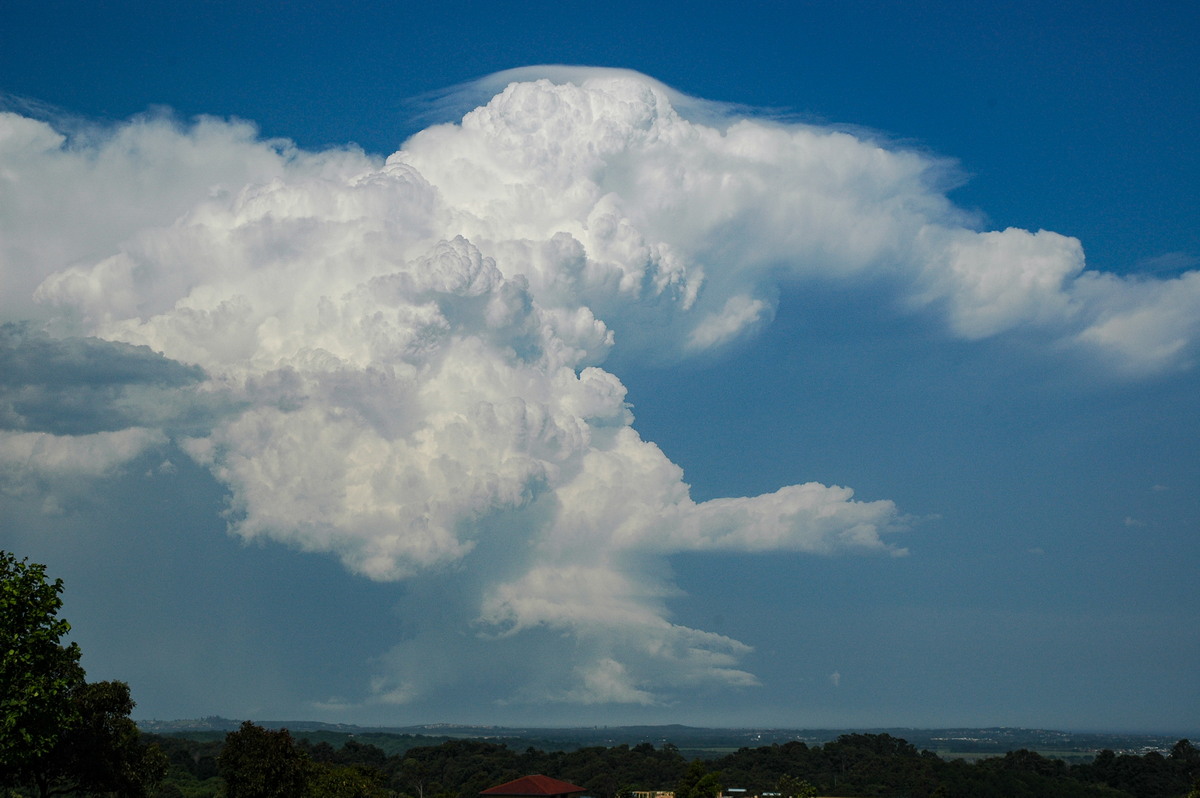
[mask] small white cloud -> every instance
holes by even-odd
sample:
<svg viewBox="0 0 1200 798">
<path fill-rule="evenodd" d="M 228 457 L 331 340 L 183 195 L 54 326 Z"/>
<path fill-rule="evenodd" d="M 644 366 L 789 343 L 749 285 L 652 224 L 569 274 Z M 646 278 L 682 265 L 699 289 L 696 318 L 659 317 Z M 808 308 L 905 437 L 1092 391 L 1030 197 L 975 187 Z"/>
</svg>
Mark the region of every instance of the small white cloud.
<svg viewBox="0 0 1200 798">
<path fill-rule="evenodd" d="M 1145 521 L 1128 516 L 1124 518 L 1123 524 L 1128 528 L 1139 528 L 1144 527 L 1147 525 Z"/>
<path fill-rule="evenodd" d="M 382 685 L 378 681 L 372 685 L 372 697 L 374 702 L 387 705 L 404 705 L 410 703 L 422 695 L 422 691 L 412 683 L 404 682 L 386 689 L 380 689 Z"/>
<path fill-rule="evenodd" d="M 105 476 L 150 448 L 167 442 L 164 434 L 156 430 L 133 428 L 124 430 L 75 436 L 35 432 L 12 432 L 0 431 L 0 480 L 22 481 L 34 478 L 52 479 Z"/>
<path fill-rule="evenodd" d="M 605 658 L 589 666 L 577 669 L 580 678 L 581 686 L 565 694 L 562 698 L 570 703 L 589 704 L 616 703 L 651 706 L 660 703 L 653 693 L 639 688 L 632 680 L 625 666 L 611 658 Z"/>
<path fill-rule="evenodd" d="M 1200 322 L 1197 305 L 1200 301 L 1200 271 L 1192 271 L 1167 279 L 1120 278 L 1114 275 L 1089 272 L 1080 276 L 1074 291 L 1080 318 L 1086 319 L 1086 325 L 1075 337 L 1075 342 L 1109 355 L 1118 371 L 1134 377 L 1189 366 Z"/>
<path fill-rule="evenodd" d="M 694 350 L 709 349 L 726 343 L 747 331 L 760 326 L 770 311 L 770 307 L 764 301 L 741 295 L 730 298 L 719 313 L 711 314 L 702 320 L 693 330 L 688 339 L 688 348 Z"/>
<path fill-rule="evenodd" d="M 1060 324 L 1074 312 L 1068 289 L 1070 282 L 1084 270 L 1083 248 L 1078 240 L 1047 231 L 1031 232 L 1015 228 L 982 233 L 961 229 L 924 230 L 918 240 L 925 246 L 927 260 L 921 275 L 922 287 L 917 295 L 921 302 L 942 301 L 947 307 L 953 329 L 966 338 L 982 338 L 998 334 L 1018 326 Z"/>
<path fill-rule="evenodd" d="M 831 684 L 836 688 L 840 687 L 841 675 L 839 671 L 835 671 L 828 676 Z"/>
<path fill-rule="evenodd" d="M 311 708 L 318 712 L 341 717 L 345 717 L 348 713 L 361 707 L 360 704 L 336 697 L 332 697 L 324 701 L 314 701 L 307 703 Z"/>
</svg>

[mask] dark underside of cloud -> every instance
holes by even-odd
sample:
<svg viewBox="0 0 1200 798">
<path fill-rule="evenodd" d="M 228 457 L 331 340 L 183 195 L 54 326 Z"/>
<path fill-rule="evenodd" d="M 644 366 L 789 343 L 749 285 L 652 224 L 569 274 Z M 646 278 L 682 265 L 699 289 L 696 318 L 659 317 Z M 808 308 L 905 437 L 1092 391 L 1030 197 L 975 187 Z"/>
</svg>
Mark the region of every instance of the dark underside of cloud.
<svg viewBox="0 0 1200 798">
<path fill-rule="evenodd" d="M 29 322 L 0 324 L 0 428 L 25 432 L 41 432 L 72 436 L 114 431 L 141 426 L 155 426 L 182 432 L 212 426 L 212 411 L 192 390 L 206 377 L 202 369 L 176 362 L 146 347 L 94 338 L 53 338 Z"/>
</svg>

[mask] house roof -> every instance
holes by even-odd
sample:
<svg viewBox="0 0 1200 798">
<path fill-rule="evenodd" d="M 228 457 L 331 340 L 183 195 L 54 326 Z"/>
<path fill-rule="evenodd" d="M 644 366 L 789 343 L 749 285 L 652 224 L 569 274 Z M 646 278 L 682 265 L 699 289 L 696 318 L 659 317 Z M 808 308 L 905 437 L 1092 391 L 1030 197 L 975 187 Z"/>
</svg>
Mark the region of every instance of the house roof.
<svg viewBox="0 0 1200 798">
<path fill-rule="evenodd" d="M 482 791 L 479 795 L 502 796 L 556 796 L 583 793 L 586 789 L 570 783 L 539 774 L 526 776 Z"/>
</svg>

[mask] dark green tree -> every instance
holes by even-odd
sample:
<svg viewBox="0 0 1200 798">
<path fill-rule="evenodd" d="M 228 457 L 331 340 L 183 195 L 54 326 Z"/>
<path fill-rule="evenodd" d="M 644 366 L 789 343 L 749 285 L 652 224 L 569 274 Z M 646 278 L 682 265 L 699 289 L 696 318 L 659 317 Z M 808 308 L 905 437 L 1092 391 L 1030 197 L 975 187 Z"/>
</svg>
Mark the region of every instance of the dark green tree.
<svg viewBox="0 0 1200 798">
<path fill-rule="evenodd" d="M 396 757 L 400 760 L 394 770 L 393 785 L 401 788 L 403 794 L 412 798 L 426 798 L 426 784 L 430 778 L 430 769 L 426 763 L 417 757 L 409 756 L 404 758 Z"/>
<path fill-rule="evenodd" d="M 721 776 L 720 772 L 709 772 L 707 765 L 701 760 L 697 759 L 692 761 L 676 786 L 675 793 L 676 798 L 717 798 L 723 790 L 720 780 Z"/>
<path fill-rule="evenodd" d="M 782 798 L 813 798 L 817 793 L 816 788 L 806 780 L 800 779 L 790 775 L 785 775 L 779 779 L 776 790 Z"/>
<path fill-rule="evenodd" d="M 115 793 L 123 798 L 143 798 L 150 795 L 167 771 L 168 760 L 158 747 L 144 742 L 136 725 L 129 717 L 134 705 L 128 685 L 118 680 L 83 684 L 72 697 L 77 713 L 77 723 L 61 737 L 59 743 L 46 759 L 44 770 L 53 789 L 48 794 L 77 792 L 92 793 Z"/>
<path fill-rule="evenodd" d="M 1200 768 L 1200 749 L 1197 749 L 1187 738 L 1178 740 L 1174 745 L 1168 757 L 1170 761 L 1178 766 L 1189 768 Z"/>
<path fill-rule="evenodd" d="M 55 748 L 65 730 L 77 722 L 77 707 L 71 698 L 84 682 L 84 672 L 79 663 L 81 651 L 76 643 L 64 645 L 62 639 L 70 629 L 69 622 L 57 617 L 61 606 L 62 580 L 47 581 L 44 565 L 29 563 L 6 551 L 0 551 L 0 773 L 11 779 L 26 772 Z"/>
<path fill-rule="evenodd" d="M 79 793 L 111 793 L 123 798 L 144 798 L 161 779 L 167 768 L 166 758 L 156 747 L 144 744 L 129 715 L 134 705 L 127 685 L 121 682 L 86 683 L 78 645 L 61 642 L 71 625 L 56 616 L 61 606 L 62 580 L 47 581 L 44 566 L 17 560 L 13 554 L 0 551 L 0 784 L 18 786 L 34 790 L 41 797 Z"/>
<path fill-rule="evenodd" d="M 297 749 L 289 732 L 285 728 L 275 731 L 266 729 L 246 720 L 238 730 L 228 734 L 218 760 L 218 771 L 226 783 L 227 798 L 296 798 L 305 794 L 308 782 L 308 758 Z"/>
<path fill-rule="evenodd" d="M 383 775 L 379 770 L 359 765 L 344 765 L 310 762 L 305 796 L 312 798 L 383 798 L 386 794 L 382 786 Z"/>
</svg>

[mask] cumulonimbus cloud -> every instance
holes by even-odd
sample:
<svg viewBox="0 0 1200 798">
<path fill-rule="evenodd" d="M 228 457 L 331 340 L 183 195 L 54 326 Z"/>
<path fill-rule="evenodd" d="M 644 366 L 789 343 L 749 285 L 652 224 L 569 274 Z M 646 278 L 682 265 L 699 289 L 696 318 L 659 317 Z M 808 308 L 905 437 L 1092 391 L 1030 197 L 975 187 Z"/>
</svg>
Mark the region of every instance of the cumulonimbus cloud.
<svg viewBox="0 0 1200 798">
<path fill-rule="evenodd" d="M 550 629 L 579 641 L 557 680 L 519 694 L 548 701 L 654 703 L 673 685 L 755 683 L 737 664 L 747 647 L 735 640 L 669 622 L 667 581 L 651 564 L 673 553 L 710 551 L 901 552 L 886 537 L 904 521 L 891 501 L 858 501 L 848 488 L 803 483 L 754 497 L 693 501 L 680 469 L 636 431 L 620 379 L 602 367 L 614 346 L 655 357 L 698 357 L 749 335 L 772 318 L 781 281 L 889 285 L 902 305 L 943 318 L 949 334 L 975 340 L 1020 328 L 1058 345 L 1092 351 L 1117 370 L 1136 373 L 1179 367 L 1194 353 L 1200 306 L 1200 272 L 1139 281 L 1086 271 L 1080 242 L 1048 231 L 980 231 L 945 198 L 939 161 L 841 131 L 744 117 L 675 94 L 636 74 L 571 70 L 547 79 L 512 82 L 457 123 L 429 127 L 384 161 L 350 150 L 305 154 L 284 142 L 259 140 L 247 125 L 207 119 L 185 129 L 163 119 L 136 120 L 106 137 L 69 143 L 45 122 L 0 114 L 0 180 L 11 201 L 1 210 L 0 279 L 13 288 L 4 311 L 49 319 L 52 330 L 148 348 L 203 374 L 203 390 L 222 399 L 205 425 L 170 434 L 230 490 L 233 533 L 335 554 L 352 570 L 378 580 L 405 579 L 448 567 L 479 571 L 479 601 L 461 621 L 495 639 Z M 163 439 L 131 425 L 78 443 L 75 455 L 105 470 Z M 51 247 L 65 221 L 37 216 L 65 195 L 90 225 Z M 421 695 L 420 681 L 392 675 L 376 684 L 381 700 L 406 701 Z M 36 442 L 21 431 L 0 440 L 0 463 L 32 453 Z M 505 529 L 505 567 L 477 554 Z M 39 463 L 61 469 L 65 442 L 44 443 Z M 485 521 L 514 512 L 531 523 L 519 530 Z"/>
</svg>

